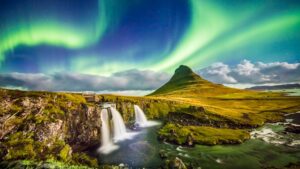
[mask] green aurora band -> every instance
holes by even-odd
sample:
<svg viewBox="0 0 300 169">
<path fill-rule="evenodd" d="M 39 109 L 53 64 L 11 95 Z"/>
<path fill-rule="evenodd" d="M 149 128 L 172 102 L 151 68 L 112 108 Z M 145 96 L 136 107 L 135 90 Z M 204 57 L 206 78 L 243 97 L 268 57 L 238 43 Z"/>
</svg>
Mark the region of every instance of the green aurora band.
<svg viewBox="0 0 300 169">
<path fill-rule="evenodd" d="M 248 44 L 261 42 L 265 43 L 270 42 L 282 35 L 285 35 L 287 31 L 297 34 L 300 29 L 300 10 L 298 9 L 294 11 L 289 11 L 283 14 L 284 15 L 273 16 L 263 22 L 259 22 L 231 35 L 226 38 L 221 38 L 231 30 L 235 28 L 235 26 L 244 24 L 253 14 L 252 12 L 245 12 L 241 15 L 236 16 L 236 13 L 229 14 L 229 12 L 224 9 L 220 9 L 216 4 L 209 4 L 209 1 L 190 0 L 190 5 L 192 16 L 191 22 L 189 28 L 175 50 L 168 55 L 164 60 L 154 66 L 153 70 L 172 72 L 179 64 L 185 64 L 197 68 L 207 66 L 221 58 L 223 53 Z M 262 6 L 263 5 L 247 6 L 248 10 L 244 9 L 244 11 L 252 11 L 257 12 L 264 9 L 256 6 Z M 248 8 L 254 8 L 251 10 Z"/>
<path fill-rule="evenodd" d="M 300 11 L 294 11 L 270 19 L 264 22 L 256 24 L 249 28 L 230 37 L 220 41 L 214 44 L 203 50 L 199 50 L 190 55 L 186 60 L 182 61 L 188 64 L 195 65 L 192 63 L 197 63 L 206 62 L 206 66 L 211 63 L 214 62 L 217 57 L 222 55 L 222 53 L 247 45 L 251 43 L 259 43 L 261 42 L 266 43 L 274 41 L 276 38 L 280 39 L 280 37 L 286 34 L 286 30 L 289 30 L 289 32 L 296 33 L 300 30 Z"/>
<path fill-rule="evenodd" d="M 77 49 L 85 47 L 90 45 L 100 40 L 103 35 L 112 23 L 116 23 L 119 18 L 118 18 L 121 14 L 121 12 L 116 13 L 115 11 L 112 15 L 111 8 L 113 7 L 117 7 L 116 1 L 104 1 L 98 0 L 98 17 L 94 20 L 96 28 L 92 27 L 82 30 L 74 28 L 74 26 L 59 22 L 50 20 L 44 21 L 34 20 L 33 22 L 22 24 L 17 25 L 17 27 L 9 28 L 7 30 L 0 33 L 0 67 L 5 57 L 6 52 L 14 50 L 17 47 L 21 45 L 30 46 L 34 46 L 42 44 L 57 46 L 62 46 L 66 48 L 73 49 Z"/>
<path fill-rule="evenodd" d="M 247 22 L 254 18 L 267 8 L 267 4 L 263 2 L 244 5 L 238 8 L 238 11 L 228 9 L 212 1 L 189 0 L 190 16 L 189 25 L 173 50 L 164 53 L 162 58 L 152 58 L 142 61 L 137 64 L 128 62 L 108 61 L 103 60 L 103 66 L 96 65 L 103 54 L 101 52 L 95 52 L 89 55 L 82 53 L 80 57 L 74 57 L 70 64 L 70 71 L 92 74 L 103 74 L 108 75 L 115 72 L 125 70 L 130 68 L 147 69 L 157 71 L 172 72 L 179 64 L 186 64 L 194 68 L 198 68 L 206 66 L 216 61 L 222 61 L 222 54 L 253 44 L 258 44 L 267 45 L 277 39 L 280 39 L 289 33 L 293 36 L 297 35 L 300 28 L 300 11 L 299 7 L 274 14 L 254 22 Z M 82 49 L 93 45 L 100 41 L 104 34 L 115 28 L 126 11 L 130 7 L 126 1 L 108 0 L 98 0 L 98 14 L 91 25 L 85 26 L 85 29 L 80 29 L 71 24 L 62 23 L 54 19 L 46 21 L 34 20 L 29 23 L 20 23 L 6 29 L 0 33 L 0 67 L 8 52 L 22 45 L 31 47 L 43 44 L 57 46 L 61 46 L 70 49 Z M 43 68 L 47 72 L 48 68 Z M 63 71 L 63 64 L 61 70 Z"/>
</svg>

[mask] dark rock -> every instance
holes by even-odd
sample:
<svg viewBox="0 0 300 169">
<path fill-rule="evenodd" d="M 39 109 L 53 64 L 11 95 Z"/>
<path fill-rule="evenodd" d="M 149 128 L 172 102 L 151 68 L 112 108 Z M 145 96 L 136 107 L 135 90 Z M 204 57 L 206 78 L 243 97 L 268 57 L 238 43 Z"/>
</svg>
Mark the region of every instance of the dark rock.
<svg viewBox="0 0 300 169">
<path fill-rule="evenodd" d="M 300 132 L 300 126 L 298 126 L 290 124 L 291 125 L 288 125 L 285 129 L 286 132 L 289 132 L 299 134 Z"/>
<path fill-rule="evenodd" d="M 193 146 L 194 144 L 194 140 L 191 134 L 189 134 L 187 138 L 187 145 L 189 146 Z"/>
<path fill-rule="evenodd" d="M 168 156 L 166 152 L 167 151 L 161 150 L 160 149 L 159 155 L 161 159 L 166 159 Z"/>
<path fill-rule="evenodd" d="M 174 159 L 169 162 L 169 168 L 174 169 L 187 169 L 186 165 L 185 165 L 181 159 L 177 157 L 174 158 Z"/>
<path fill-rule="evenodd" d="M 205 111 L 204 107 L 193 106 L 189 106 L 189 110 L 193 112 L 205 112 Z"/>
</svg>

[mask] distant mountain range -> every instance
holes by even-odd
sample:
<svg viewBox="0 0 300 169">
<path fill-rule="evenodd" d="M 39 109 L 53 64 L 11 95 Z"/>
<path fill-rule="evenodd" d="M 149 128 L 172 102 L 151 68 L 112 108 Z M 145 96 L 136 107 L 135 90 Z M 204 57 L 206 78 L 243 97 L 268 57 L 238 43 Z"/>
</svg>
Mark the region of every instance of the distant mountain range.
<svg viewBox="0 0 300 169">
<path fill-rule="evenodd" d="M 286 84 L 280 85 L 264 86 L 255 86 L 248 88 L 245 89 L 256 90 L 276 90 L 291 89 L 300 89 L 300 84 L 296 83 L 292 83 L 294 84 Z"/>
</svg>

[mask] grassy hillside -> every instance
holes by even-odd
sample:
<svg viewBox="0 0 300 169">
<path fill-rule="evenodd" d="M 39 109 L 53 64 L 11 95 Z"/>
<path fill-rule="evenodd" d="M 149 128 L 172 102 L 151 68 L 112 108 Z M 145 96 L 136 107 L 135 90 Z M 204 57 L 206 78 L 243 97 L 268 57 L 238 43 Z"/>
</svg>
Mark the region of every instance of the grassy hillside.
<svg viewBox="0 0 300 169">
<path fill-rule="evenodd" d="M 175 72 L 175 73 L 171 80 L 151 94 L 147 97 L 158 98 L 176 101 L 196 106 L 202 106 L 208 111 L 230 119 L 238 120 L 242 123 L 247 123 L 255 125 L 260 125 L 267 121 L 278 120 L 278 115 L 298 111 L 300 110 L 300 97 L 290 97 L 278 92 L 260 92 L 248 90 L 244 90 L 236 89 L 213 83 L 203 79 L 186 66 L 180 66 Z"/>
<path fill-rule="evenodd" d="M 260 126 L 267 122 L 274 122 L 282 120 L 284 114 L 296 112 L 300 110 L 300 97 L 291 97 L 279 92 L 262 92 L 247 90 L 236 89 L 213 83 L 206 80 L 197 75 L 189 67 L 181 65 L 175 72 L 172 78 L 165 84 L 154 92 L 147 96 L 148 98 L 170 100 L 195 107 L 197 109 L 184 109 L 179 112 L 169 114 L 168 125 L 164 126 L 159 133 L 161 138 L 179 144 L 187 144 L 188 134 L 196 143 L 207 144 L 215 144 L 235 142 L 249 138 L 246 133 L 249 128 Z M 196 110 L 201 107 L 203 111 Z M 199 136 L 205 135 L 205 139 Z M 232 138 L 233 140 L 228 140 L 225 138 Z M 171 131 L 170 126 L 174 127 Z M 215 135 L 216 132 L 221 134 Z"/>
</svg>

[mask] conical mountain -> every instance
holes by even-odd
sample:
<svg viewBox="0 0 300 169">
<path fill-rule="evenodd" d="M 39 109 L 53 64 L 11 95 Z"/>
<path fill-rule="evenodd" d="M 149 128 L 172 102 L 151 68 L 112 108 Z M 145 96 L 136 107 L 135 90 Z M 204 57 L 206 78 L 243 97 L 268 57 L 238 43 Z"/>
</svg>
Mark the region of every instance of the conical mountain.
<svg viewBox="0 0 300 169">
<path fill-rule="evenodd" d="M 211 82 L 204 79 L 192 71 L 192 69 L 187 66 L 183 65 L 180 65 L 175 71 L 175 72 L 171 79 L 165 84 L 149 95 L 174 95 L 179 94 L 184 96 L 201 94 L 204 96 L 209 96 L 228 93 L 236 91 L 240 91 L 240 90 L 227 87 L 224 86 L 219 84 L 215 84 Z"/>
</svg>

